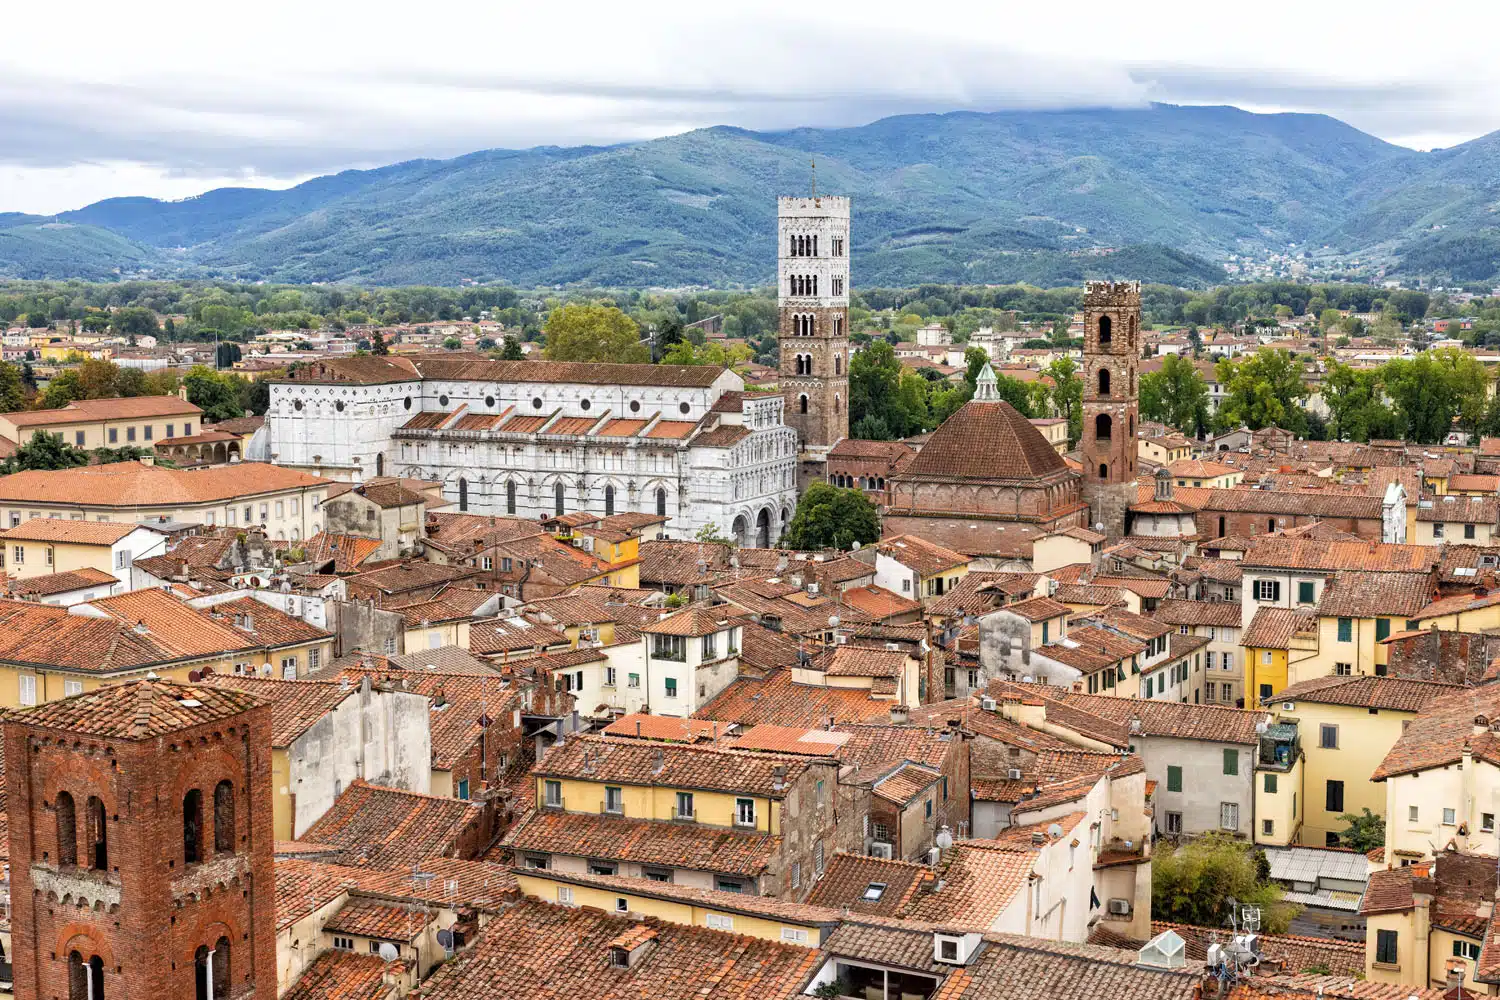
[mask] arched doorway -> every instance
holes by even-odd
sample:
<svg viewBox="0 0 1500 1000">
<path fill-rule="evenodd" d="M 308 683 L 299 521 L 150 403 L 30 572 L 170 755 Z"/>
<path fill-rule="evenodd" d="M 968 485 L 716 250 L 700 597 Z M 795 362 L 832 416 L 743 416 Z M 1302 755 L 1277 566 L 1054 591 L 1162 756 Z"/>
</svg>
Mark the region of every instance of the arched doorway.
<svg viewBox="0 0 1500 1000">
<path fill-rule="evenodd" d="M 748 531 L 748 523 L 746 519 L 742 514 L 736 517 L 732 523 L 732 530 L 733 540 L 736 545 L 743 547 L 746 543 L 746 538 Z"/>
<path fill-rule="evenodd" d="M 756 548 L 770 548 L 771 515 L 768 508 L 762 508 L 757 517 L 756 524 Z"/>
</svg>

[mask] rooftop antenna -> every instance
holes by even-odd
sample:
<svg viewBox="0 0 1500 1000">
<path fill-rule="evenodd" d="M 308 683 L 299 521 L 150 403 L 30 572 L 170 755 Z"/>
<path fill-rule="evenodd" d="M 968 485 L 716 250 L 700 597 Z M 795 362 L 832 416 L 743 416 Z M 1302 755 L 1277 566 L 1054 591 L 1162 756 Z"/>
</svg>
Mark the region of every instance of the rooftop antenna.
<svg viewBox="0 0 1500 1000">
<path fill-rule="evenodd" d="M 816 169 L 815 156 L 811 161 L 811 193 L 814 200 L 817 196 L 816 189 Z"/>
</svg>

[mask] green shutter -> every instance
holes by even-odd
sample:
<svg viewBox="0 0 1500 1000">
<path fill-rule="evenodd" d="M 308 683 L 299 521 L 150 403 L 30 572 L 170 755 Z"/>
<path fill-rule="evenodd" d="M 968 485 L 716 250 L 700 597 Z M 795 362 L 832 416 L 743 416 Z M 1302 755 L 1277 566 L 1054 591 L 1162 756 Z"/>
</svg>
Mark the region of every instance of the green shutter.
<svg viewBox="0 0 1500 1000">
<path fill-rule="evenodd" d="M 1337 623 L 1337 639 L 1341 642 L 1349 642 L 1352 638 L 1352 618 L 1340 617 Z"/>
<path fill-rule="evenodd" d="M 1298 603 L 1309 604 L 1314 603 L 1315 599 L 1314 592 L 1314 583 L 1310 581 L 1300 581 L 1298 584 Z"/>
<path fill-rule="evenodd" d="M 1268 773 L 1264 775 L 1264 791 L 1268 794 L 1275 794 L 1278 790 L 1278 775 Z"/>
<path fill-rule="evenodd" d="M 1378 618 L 1376 622 L 1375 638 L 1377 642 L 1384 640 L 1390 635 L 1391 629 L 1391 620 L 1384 618 Z"/>
<path fill-rule="evenodd" d="M 1238 751 L 1234 749 L 1225 749 L 1223 752 L 1223 773 L 1226 775 L 1238 775 Z"/>
<path fill-rule="evenodd" d="M 1169 765 L 1167 769 L 1167 790 L 1173 792 L 1182 792 L 1182 770 L 1180 766 L 1171 766 Z"/>
</svg>

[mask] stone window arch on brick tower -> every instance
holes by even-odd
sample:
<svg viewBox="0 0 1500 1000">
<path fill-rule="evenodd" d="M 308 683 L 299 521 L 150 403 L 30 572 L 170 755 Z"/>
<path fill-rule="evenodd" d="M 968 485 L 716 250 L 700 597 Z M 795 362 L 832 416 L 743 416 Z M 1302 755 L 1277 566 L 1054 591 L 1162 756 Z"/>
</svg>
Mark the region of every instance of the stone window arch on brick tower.
<svg viewBox="0 0 1500 1000">
<path fill-rule="evenodd" d="M 1112 322 L 1110 316 L 1101 316 L 1098 322 L 1098 341 L 1101 345 L 1110 343 L 1112 339 Z"/>
<path fill-rule="evenodd" d="M 834 357 L 835 365 L 835 375 L 838 376 L 842 374 L 842 357 L 841 353 L 835 353 Z"/>
<path fill-rule="evenodd" d="M 1097 379 L 1098 385 L 1098 395 L 1103 396 L 1109 396 L 1111 391 L 1111 374 L 1109 368 L 1101 368 L 1098 373 Z"/>
<path fill-rule="evenodd" d="M 196 1000 L 226 1000 L 230 996 L 231 984 L 230 943 L 226 937 L 220 937 L 212 950 L 205 945 L 197 947 L 194 957 Z"/>
<path fill-rule="evenodd" d="M 68 961 L 69 977 L 69 989 L 68 1000 L 105 1000 L 104 982 L 103 960 L 97 955 L 85 960 L 80 952 L 74 950 L 69 955 Z"/>
<path fill-rule="evenodd" d="M 799 412 L 806 415 L 809 411 L 809 397 L 805 394 L 801 394 L 799 397 Z"/>
<path fill-rule="evenodd" d="M 554 486 L 554 499 L 555 515 L 560 516 L 564 513 L 565 507 L 565 489 L 562 481 L 558 480 Z"/>
<path fill-rule="evenodd" d="M 56 861 L 58 866 L 77 865 L 77 843 L 76 806 L 70 793 L 63 791 L 58 794 L 55 805 L 56 821 L 57 856 Z"/>
<path fill-rule="evenodd" d="M 233 784 L 228 779 L 219 781 L 214 790 L 214 847 L 216 853 L 234 852 L 235 848 L 235 808 Z"/>
<path fill-rule="evenodd" d="M 105 806 L 98 796 L 89 796 L 86 806 L 86 828 L 90 853 L 89 862 L 91 869 L 108 872 L 108 843 Z"/>
<path fill-rule="evenodd" d="M 196 864 L 202 860 L 202 827 L 203 823 L 202 794 L 198 789 L 191 789 L 185 795 L 183 801 L 183 856 L 184 864 Z"/>
<path fill-rule="evenodd" d="M 1101 441 L 1107 441 L 1111 439 L 1112 435 L 1112 418 L 1107 414 L 1098 414 L 1095 419 L 1095 439 Z"/>
</svg>

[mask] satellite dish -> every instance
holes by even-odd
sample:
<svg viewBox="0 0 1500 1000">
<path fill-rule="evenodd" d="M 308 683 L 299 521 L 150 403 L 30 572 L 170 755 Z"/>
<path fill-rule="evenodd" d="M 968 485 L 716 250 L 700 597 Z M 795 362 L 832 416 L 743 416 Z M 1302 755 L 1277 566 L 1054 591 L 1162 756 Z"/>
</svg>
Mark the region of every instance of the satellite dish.
<svg viewBox="0 0 1500 1000">
<path fill-rule="evenodd" d="M 1062 836 L 1063 832 L 1061 824 L 1053 823 L 1048 828 L 1047 832 L 1050 837 L 1055 839 Z"/>
<path fill-rule="evenodd" d="M 1096 522 L 1095 526 L 1095 531 L 1098 533 L 1105 533 L 1105 525 L 1101 522 Z"/>
<path fill-rule="evenodd" d="M 451 929 L 441 929 L 437 931 L 436 938 L 439 945 L 446 949 L 451 950 L 454 946 L 454 935 Z"/>
<path fill-rule="evenodd" d="M 854 551 L 859 551 L 862 547 L 862 543 L 856 540 L 852 543 L 851 550 Z"/>
<path fill-rule="evenodd" d="M 380 957 L 383 961 L 390 962 L 396 961 L 400 955 L 395 945 L 385 942 L 380 945 L 378 953 Z"/>
</svg>

